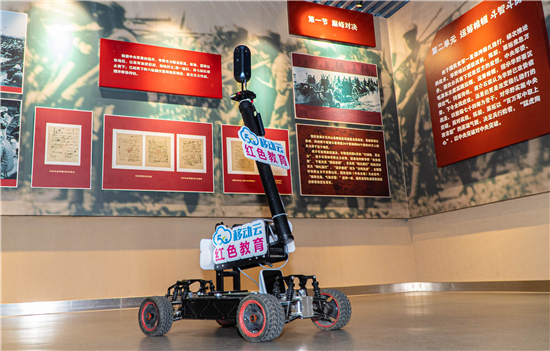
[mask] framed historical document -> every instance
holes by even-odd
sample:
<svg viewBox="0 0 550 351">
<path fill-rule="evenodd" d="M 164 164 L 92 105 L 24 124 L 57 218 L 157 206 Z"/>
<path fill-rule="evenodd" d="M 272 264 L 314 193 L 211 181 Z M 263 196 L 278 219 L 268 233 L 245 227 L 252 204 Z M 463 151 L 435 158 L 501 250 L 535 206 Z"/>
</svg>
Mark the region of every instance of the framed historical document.
<svg viewBox="0 0 550 351">
<path fill-rule="evenodd" d="M 195 122 L 164 120 L 146 118 L 105 115 L 104 120 L 103 189 L 110 190 L 176 191 L 189 192 L 214 192 L 213 164 L 212 124 Z"/>
<path fill-rule="evenodd" d="M 31 186 L 35 188 L 91 189 L 93 116 L 91 111 L 86 111 L 36 107 L 35 112 L 33 154 Z"/>
</svg>

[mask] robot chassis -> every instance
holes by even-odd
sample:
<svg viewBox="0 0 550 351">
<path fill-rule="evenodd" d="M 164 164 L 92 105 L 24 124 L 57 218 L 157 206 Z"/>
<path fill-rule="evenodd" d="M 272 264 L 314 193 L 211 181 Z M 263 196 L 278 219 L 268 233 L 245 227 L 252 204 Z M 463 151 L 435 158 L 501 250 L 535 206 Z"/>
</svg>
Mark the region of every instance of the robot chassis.
<svg viewBox="0 0 550 351">
<path fill-rule="evenodd" d="M 273 263 L 287 261 L 294 246 L 292 232 L 270 165 L 256 161 L 272 216 L 272 221 L 264 220 L 266 240 L 269 244 L 266 254 L 242 260 L 213 265 L 216 272 L 216 285 L 210 280 L 195 279 L 181 280 L 169 287 L 166 296 L 147 297 L 141 304 L 138 315 L 140 328 L 146 336 L 161 336 L 169 331 L 174 321 L 189 319 L 214 320 L 222 327 L 232 327 L 237 326 L 243 338 L 250 342 L 263 342 L 273 340 L 281 334 L 284 324 L 299 319 L 310 318 L 316 327 L 322 330 L 335 330 L 344 327 L 351 317 L 351 305 L 346 295 L 337 290 L 331 289 L 321 290 L 315 276 L 309 275 L 293 275 L 283 276 L 279 269 L 267 269 L 260 271 L 260 292 L 250 292 L 241 289 L 240 274 L 242 270 L 256 267 L 260 264 L 266 264 L 273 268 Z M 231 96 L 232 100 L 239 102 L 239 109 L 245 125 L 258 136 L 266 135 L 262 121 L 253 104 L 253 100 L 256 96 L 252 91 L 246 90 L 246 82 L 250 77 L 249 70 L 246 79 L 241 80 L 243 90 Z M 250 55 L 250 50 L 242 45 L 235 49 L 235 76 L 237 80 L 238 62 L 237 56 L 244 53 Z M 232 290 L 226 290 L 223 283 L 226 277 L 232 277 Z M 312 295 L 308 292 L 307 285 L 311 281 Z"/>
</svg>

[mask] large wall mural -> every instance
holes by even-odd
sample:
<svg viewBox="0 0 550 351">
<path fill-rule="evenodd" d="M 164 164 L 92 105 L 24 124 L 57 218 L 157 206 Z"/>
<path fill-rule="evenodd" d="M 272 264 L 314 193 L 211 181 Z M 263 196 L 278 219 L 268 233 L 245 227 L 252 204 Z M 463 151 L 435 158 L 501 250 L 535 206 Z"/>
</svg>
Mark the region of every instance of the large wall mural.
<svg viewBox="0 0 550 351">
<path fill-rule="evenodd" d="M 474 1 L 452 2 L 411 2 L 388 20 L 376 19 L 377 48 L 365 48 L 288 36 L 286 2 L 148 2 L 4 2 L 1 10 L 27 13 L 23 94 L 2 93 L 2 100 L 22 100 L 17 154 L 19 163 L 17 188 L 1 188 L 2 215 L 163 216 L 232 217 L 269 216 L 269 211 L 264 195 L 223 194 L 222 125 L 242 125 L 237 105 L 228 97 L 239 89 L 233 78 L 233 49 L 242 43 L 252 50 L 253 75 L 248 87 L 259 95 L 254 104 L 262 114 L 265 128 L 288 129 L 293 193 L 282 197 L 290 217 L 365 218 L 409 218 L 495 202 L 549 191 L 550 157 L 550 135 L 541 137 L 439 168 L 436 163 L 424 65 L 424 61 L 436 32 L 478 4 Z M 128 116 L 177 121 L 213 123 L 214 193 L 102 190 L 103 115 Z M 296 136 L 296 122 L 327 127 L 358 128 L 384 132 L 387 169 L 391 197 L 301 196 Z M 116 91 L 98 88 L 100 38 L 105 38 L 222 55 L 223 96 L 222 100 L 142 92 Z M 383 126 L 360 126 L 328 121 L 295 120 L 295 110 L 292 53 L 296 53 L 376 65 Z M 36 107 L 93 111 L 92 180 L 91 189 L 48 189 L 31 187 L 31 179 L 34 115 Z M 547 27 L 550 33 L 550 1 L 543 1 Z"/>
<path fill-rule="evenodd" d="M 461 2 L 411 2 L 389 19 L 389 23 L 392 52 L 392 59 L 403 152 L 403 159 L 410 216 L 414 217 L 500 201 L 549 191 L 550 151 L 550 134 L 468 159 L 445 167 L 437 168 L 428 100 L 428 93 L 424 67 L 424 61 L 429 51 L 436 32 L 478 4 L 477 0 Z M 543 4 L 548 30 L 550 21 L 549 12 L 550 3 L 546 0 Z"/>
<path fill-rule="evenodd" d="M 288 36 L 286 2 L 154 2 L 27 2 L 2 2 L 2 10 L 26 13 L 28 17 L 23 95 L 2 94 L 3 98 L 22 99 L 21 116 L 19 186 L 15 189 L 1 188 L 2 215 L 86 215 L 109 216 L 239 216 L 247 217 L 267 216 L 269 212 L 264 195 L 223 194 L 221 147 L 221 126 L 242 124 L 237 105 L 228 97 L 239 88 L 233 79 L 232 62 L 234 47 L 243 43 L 252 49 L 253 73 L 249 88 L 257 93 L 256 107 L 262 114 L 266 127 L 289 130 L 293 194 L 282 196 L 287 212 L 295 217 L 364 218 L 408 218 L 395 95 L 393 87 L 390 49 L 385 20 L 380 20 L 380 41 L 377 48 L 371 49 Z M 295 129 L 291 52 L 377 65 L 383 126 L 373 129 L 384 130 L 391 198 L 320 197 L 299 195 L 298 164 Z M 215 184 L 214 193 L 118 191 L 102 190 L 103 118 L 105 114 L 180 121 L 213 123 L 214 178 Z M 222 55 L 223 98 L 219 100 L 152 93 L 102 90 L 98 87 L 100 37 Z M 36 107 L 93 111 L 92 185 L 90 190 L 31 188 L 31 173 L 34 113 Z M 345 126 L 334 122 L 321 122 L 326 126 Z"/>
</svg>

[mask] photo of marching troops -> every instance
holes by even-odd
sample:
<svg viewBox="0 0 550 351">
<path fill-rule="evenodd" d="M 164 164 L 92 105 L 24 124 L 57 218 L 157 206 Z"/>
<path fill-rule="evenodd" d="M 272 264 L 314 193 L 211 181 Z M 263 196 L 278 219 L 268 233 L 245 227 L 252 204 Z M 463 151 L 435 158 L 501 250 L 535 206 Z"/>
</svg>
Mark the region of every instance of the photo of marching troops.
<svg viewBox="0 0 550 351">
<path fill-rule="evenodd" d="M 1 36 L 0 65 L 1 69 L 0 78 L 0 82 L 2 86 L 22 88 L 23 79 L 24 56 L 26 29 L 27 15 L 23 13 L 19 13 L 7 11 L 0 11 L 2 27 L 0 32 Z"/>
<path fill-rule="evenodd" d="M 376 112 L 381 112 L 380 98 L 378 88 L 378 79 L 374 77 L 341 73 L 337 72 L 316 70 L 307 68 L 295 67 L 293 68 L 295 97 L 296 104 L 311 105 L 354 110 Z"/>
</svg>

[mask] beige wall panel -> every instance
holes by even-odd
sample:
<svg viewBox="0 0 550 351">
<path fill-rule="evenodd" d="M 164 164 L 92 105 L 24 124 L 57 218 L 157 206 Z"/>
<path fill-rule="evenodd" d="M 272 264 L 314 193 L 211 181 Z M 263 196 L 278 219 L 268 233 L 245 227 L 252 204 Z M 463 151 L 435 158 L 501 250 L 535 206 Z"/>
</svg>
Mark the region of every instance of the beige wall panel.
<svg viewBox="0 0 550 351">
<path fill-rule="evenodd" d="M 199 278 L 216 280 L 214 271 L 203 272 L 199 266 L 199 243 L 202 238 L 209 238 L 216 223 L 222 220 L 229 225 L 248 221 L 236 219 L 81 217 L 39 217 L 3 216 L 2 221 L 2 303 L 91 299 L 138 296 L 163 295 L 167 287 L 179 279 Z M 324 287 L 406 282 L 415 280 L 413 250 L 406 220 L 335 220 L 293 219 L 297 249 L 284 269 L 285 274 L 316 274 Z M 250 290 L 258 289 L 248 278 L 242 277 L 243 287 Z M 256 279 L 259 269 L 245 271 Z M 231 280 L 227 278 L 225 286 L 230 288 Z"/>
<path fill-rule="evenodd" d="M 290 269 L 285 270 L 285 274 L 304 272 L 303 273 L 316 275 L 322 287 L 335 287 L 369 285 L 410 282 L 416 281 L 414 266 L 410 264 L 414 260 L 412 246 L 379 245 L 374 246 L 333 247 L 317 248 L 303 248 L 297 249 L 289 264 Z"/>
<path fill-rule="evenodd" d="M 199 278 L 216 280 L 214 271 L 201 271 L 198 262 L 199 253 L 196 249 L 188 250 L 95 251 L 79 252 L 3 252 L 2 257 L 2 295 L 3 303 L 13 303 L 39 301 L 52 301 L 159 295 L 165 294 L 167 287 L 179 279 Z M 315 274 L 323 287 L 365 285 L 414 281 L 413 246 L 354 246 L 344 247 L 302 248 L 291 254 L 291 260 L 284 270 L 285 274 Z M 247 277 L 242 277 L 243 287 L 250 290 L 258 289 Z M 259 268 L 245 271 L 257 280 Z M 231 280 L 227 279 L 225 288 L 230 288 Z"/>
<path fill-rule="evenodd" d="M 198 265 L 198 252 L 194 250 L 150 250 L 146 251 L 99 251 L 77 252 L 4 252 L 2 256 L 2 295 L 3 303 L 91 299 L 138 296 L 161 295 L 166 294 L 166 288 L 178 279 L 191 278 L 213 278 L 213 274 L 201 271 Z"/>
<path fill-rule="evenodd" d="M 410 228 L 415 250 L 416 272 L 418 281 L 443 282 L 482 281 L 550 280 L 550 225 L 549 194 L 542 194 L 493 204 L 410 220 Z"/>
</svg>

